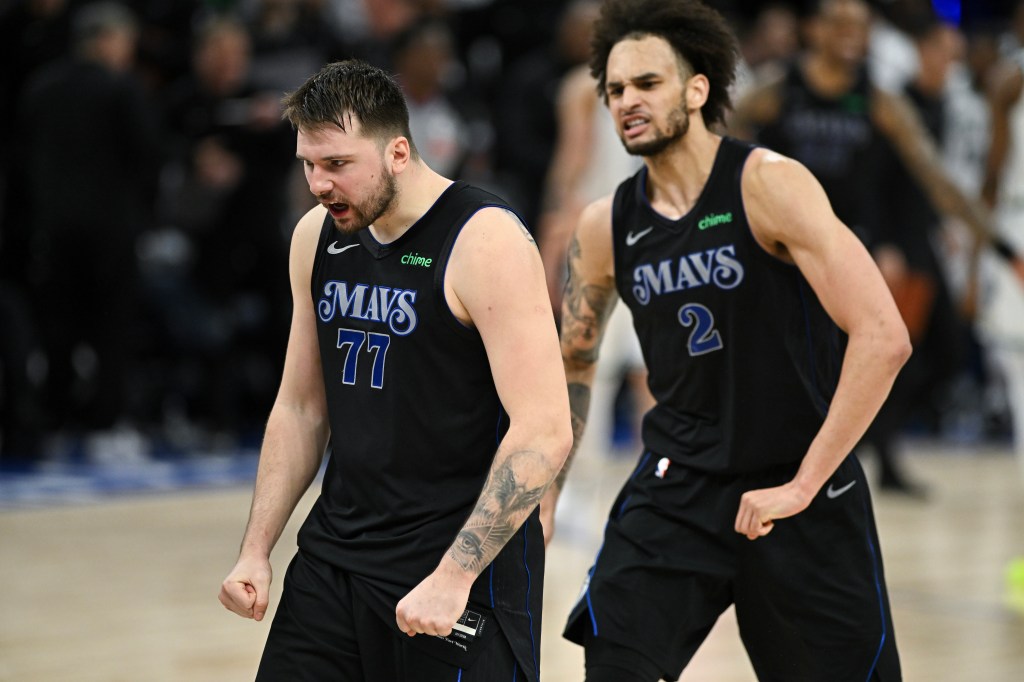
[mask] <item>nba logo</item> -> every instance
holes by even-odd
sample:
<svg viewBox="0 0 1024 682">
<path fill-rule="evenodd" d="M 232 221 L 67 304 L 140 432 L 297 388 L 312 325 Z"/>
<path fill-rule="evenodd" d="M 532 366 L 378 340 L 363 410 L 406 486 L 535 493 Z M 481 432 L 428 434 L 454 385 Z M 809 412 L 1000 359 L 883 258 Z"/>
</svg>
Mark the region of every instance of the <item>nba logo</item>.
<svg viewBox="0 0 1024 682">
<path fill-rule="evenodd" d="M 663 479 L 668 468 L 670 464 L 670 460 L 666 457 L 662 457 L 659 461 L 656 468 L 655 475 L 657 477 Z"/>
</svg>

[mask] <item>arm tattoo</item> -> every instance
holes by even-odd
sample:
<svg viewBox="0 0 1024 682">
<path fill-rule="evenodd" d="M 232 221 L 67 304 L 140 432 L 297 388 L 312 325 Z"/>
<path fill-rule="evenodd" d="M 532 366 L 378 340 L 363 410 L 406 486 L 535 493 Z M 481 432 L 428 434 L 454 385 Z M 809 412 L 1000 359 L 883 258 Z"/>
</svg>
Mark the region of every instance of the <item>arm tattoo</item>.
<svg viewBox="0 0 1024 682">
<path fill-rule="evenodd" d="M 573 444 L 563 465 L 556 477 L 553 484 L 558 491 L 562 490 L 572 463 L 583 437 L 586 425 L 591 393 L 591 387 L 585 383 L 572 382 L 568 384 L 568 388 L 573 436 Z"/>
<path fill-rule="evenodd" d="M 598 348 L 605 324 L 612 310 L 616 294 L 613 283 L 601 285 L 582 281 L 579 272 L 579 264 L 583 258 L 578 240 L 574 237 L 569 250 L 569 278 L 564 291 L 561 330 L 562 344 L 564 349 L 569 349 L 571 359 L 582 364 L 593 364 L 597 361 Z"/>
<path fill-rule="evenodd" d="M 527 240 L 536 245 L 535 239 L 526 226 L 522 221 L 517 214 L 510 210 L 505 209 L 507 214 L 511 216 L 516 223 Z"/>
<path fill-rule="evenodd" d="M 530 487 L 521 481 L 537 468 L 546 468 L 543 454 L 533 451 L 524 450 L 514 452 L 503 458 L 490 472 L 474 509 L 449 550 L 449 556 L 464 570 L 479 573 L 491 562 L 541 500 L 547 488 L 547 484 Z"/>
</svg>

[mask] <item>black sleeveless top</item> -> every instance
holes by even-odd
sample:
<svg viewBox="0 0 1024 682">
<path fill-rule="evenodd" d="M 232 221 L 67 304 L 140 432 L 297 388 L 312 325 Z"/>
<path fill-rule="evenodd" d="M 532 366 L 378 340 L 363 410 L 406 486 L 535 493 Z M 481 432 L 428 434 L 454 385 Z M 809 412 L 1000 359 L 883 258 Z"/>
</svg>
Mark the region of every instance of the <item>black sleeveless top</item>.
<svg viewBox="0 0 1024 682">
<path fill-rule="evenodd" d="M 805 165 L 822 185 L 837 216 L 865 241 L 870 241 L 872 232 L 876 231 L 879 209 L 875 199 L 878 195 L 878 172 L 889 151 L 887 142 L 871 120 L 871 87 L 866 68 L 861 69 L 852 88 L 840 97 L 828 98 L 817 94 L 808 84 L 798 63 L 794 62 L 790 67 L 782 85 L 783 108 L 777 120 L 759 131 L 758 142 Z"/>
<path fill-rule="evenodd" d="M 331 452 L 320 495 L 298 536 L 299 547 L 367 582 L 386 595 L 393 613 L 395 603 L 434 569 L 473 509 L 508 423 L 495 388 L 486 352 L 479 334 L 456 319 L 444 299 L 443 280 L 453 244 L 467 220 L 483 207 L 507 205 L 499 197 L 456 181 L 408 231 L 391 244 L 379 244 L 368 230 L 346 235 L 335 228 L 329 215 L 325 218 L 316 253 L 311 285 L 331 429 Z M 485 605 L 526 611 L 528 570 L 541 576 L 543 539 L 535 513 L 473 586 L 472 598 Z"/>
<path fill-rule="evenodd" d="M 631 311 L 649 373 L 649 386 L 658 404 L 644 417 L 642 436 L 646 449 L 696 469 L 719 473 L 747 473 L 800 461 L 821 425 L 837 383 L 841 357 L 841 336 L 798 269 L 772 256 L 756 242 L 748 226 L 741 195 L 741 175 L 752 146 L 723 137 L 706 185 L 692 211 L 678 220 L 667 219 L 653 210 L 646 195 L 646 167 L 617 187 L 613 205 L 613 240 L 617 290 Z"/>
</svg>

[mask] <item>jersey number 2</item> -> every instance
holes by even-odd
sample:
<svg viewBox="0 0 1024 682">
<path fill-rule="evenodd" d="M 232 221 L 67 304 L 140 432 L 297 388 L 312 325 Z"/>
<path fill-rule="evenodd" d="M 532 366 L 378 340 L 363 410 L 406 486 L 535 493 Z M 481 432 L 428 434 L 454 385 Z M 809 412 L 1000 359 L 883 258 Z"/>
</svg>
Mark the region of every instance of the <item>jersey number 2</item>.
<svg viewBox="0 0 1024 682">
<path fill-rule="evenodd" d="M 688 351 L 691 356 L 697 356 L 719 350 L 724 346 L 721 336 L 718 330 L 714 328 L 714 316 L 708 308 L 700 304 L 690 303 L 681 307 L 678 314 L 679 322 L 686 328 L 693 327 L 688 340 Z"/>
<path fill-rule="evenodd" d="M 356 381 L 357 362 L 360 350 L 366 345 L 367 351 L 373 355 L 371 379 L 370 384 L 372 388 L 379 389 L 383 388 L 386 355 L 390 342 L 390 335 L 343 328 L 339 328 L 337 348 L 345 350 L 345 356 L 342 377 L 343 384 L 354 385 Z"/>
</svg>

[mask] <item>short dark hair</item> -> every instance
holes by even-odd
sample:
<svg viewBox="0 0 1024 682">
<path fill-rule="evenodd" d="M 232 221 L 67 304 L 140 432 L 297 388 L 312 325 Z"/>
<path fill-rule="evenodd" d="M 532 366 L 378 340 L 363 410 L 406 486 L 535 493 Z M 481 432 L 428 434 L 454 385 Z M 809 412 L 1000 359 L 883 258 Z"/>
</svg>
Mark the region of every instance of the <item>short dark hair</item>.
<svg viewBox="0 0 1024 682">
<path fill-rule="evenodd" d="M 649 36 L 660 37 L 667 41 L 681 58 L 686 61 L 696 74 L 703 74 L 708 78 L 710 85 L 708 98 L 701 111 L 705 125 L 724 121 L 726 110 L 732 107 L 728 88 L 734 82 L 738 50 L 735 37 L 725 19 L 713 9 L 696 0 L 605 0 L 596 24 L 590 65 L 591 73 L 598 82 L 599 93 L 605 97 L 607 59 L 612 49 L 621 40 Z"/>
<path fill-rule="evenodd" d="M 353 117 L 359 121 L 364 136 L 386 140 L 399 135 L 408 138 L 414 155 L 415 151 L 410 131 L 408 107 L 401 88 L 392 76 L 380 69 L 360 60 L 347 60 L 328 64 L 296 90 L 286 95 L 282 101 L 283 115 L 296 129 L 313 130 L 333 125 L 344 131 L 348 117 Z"/>
</svg>

